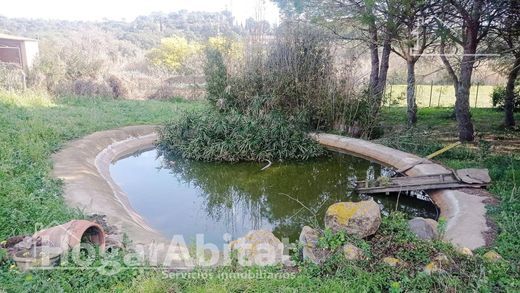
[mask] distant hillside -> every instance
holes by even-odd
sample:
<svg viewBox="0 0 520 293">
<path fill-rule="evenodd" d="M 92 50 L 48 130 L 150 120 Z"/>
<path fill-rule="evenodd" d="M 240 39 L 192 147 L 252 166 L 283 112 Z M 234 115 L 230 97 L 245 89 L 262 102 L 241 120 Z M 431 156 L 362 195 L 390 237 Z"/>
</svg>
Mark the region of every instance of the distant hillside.
<svg viewBox="0 0 520 293">
<path fill-rule="evenodd" d="M 229 11 L 215 12 L 201 12 L 179 11 L 167 14 L 157 13 L 146 16 L 140 16 L 130 22 L 108 20 L 100 22 L 54 20 L 11 18 L 0 16 L 0 32 L 36 38 L 55 36 L 59 34 L 67 34 L 71 32 L 87 31 L 98 29 L 111 34 L 118 40 L 128 41 L 142 49 L 149 49 L 159 44 L 161 38 L 177 35 L 181 35 L 189 39 L 203 40 L 215 35 L 230 36 L 236 36 L 243 35 L 249 31 L 253 30 L 259 25 L 269 28 L 269 22 L 257 22 L 252 19 L 247 20 L 244 26 L 236 25 L 233 17 Z"/>
</svg>

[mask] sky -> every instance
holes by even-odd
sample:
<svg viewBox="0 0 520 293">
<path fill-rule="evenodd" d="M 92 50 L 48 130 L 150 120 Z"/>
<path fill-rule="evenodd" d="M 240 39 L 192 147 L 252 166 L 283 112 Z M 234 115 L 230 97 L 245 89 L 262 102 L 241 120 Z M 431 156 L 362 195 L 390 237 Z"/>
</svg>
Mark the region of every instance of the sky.
<svg viewBox="0 0 520 293">
<path fill-rule="evenodd" d="M 268 0 L 125 0 L 16 0 L 14 1 L 5 1 L 0 12 L 0 15 L 8 17 L 40 18 L 49 19 L 99 21 L 104 19 L 132 21 L 136 17 L 140 15 L 147 15 L 153 12 L 160 12 L 167 13 L 180 10 L 201 11 L 206 11 L 213 12 L 225 10 L 230 10 L 239 23 L 250 17 L 275 23 L 279 23 L 279 17 L 278 10 L 275 4 Z"/>
</svg>

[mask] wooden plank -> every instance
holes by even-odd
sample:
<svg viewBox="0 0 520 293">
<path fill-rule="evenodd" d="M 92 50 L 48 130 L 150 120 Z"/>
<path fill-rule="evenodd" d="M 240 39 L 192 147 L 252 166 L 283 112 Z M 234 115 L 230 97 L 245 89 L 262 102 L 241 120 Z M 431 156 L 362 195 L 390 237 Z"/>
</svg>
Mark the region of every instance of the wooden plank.
<svg viewBox="0 0 520 293">
<path fill-rule="evenodd" d="M 375 181 L 376 184 L 381 184 L 380 186 L 364 187 L 359 187 L 355 189 L 362 193 L 380 193 L 397 192 L 410 191 L 425 190 L 449 188 L 459 188 L 468 187 L 473 188 L 478 187 L 478 188 L 487 186 L 489 182 L 486 179 L 484 175 L 487 174 L 482 170 L 470 170 L 468 171 L 464 170 L 463 174 L 476 174 L 475 177 L 479 176 L 484 180 L 462 180 L 454 173 L 445 173 L 408 177 L 399 177 L 389 178 L 387 182 L 384 183 Z M 366 181 L 358 181 L 356 186 L 366 186 L 368 185 Z"/>
<path fill-rule="evenodd" d="M 485 186 L 479 185 L 471 185 L 459 183 L 444 183 L 440 184 L 421 185 L 405 186 L 378 187 L 364 188 L 357 188 L 356 190 L 361 193 L 367 194 L 376 193 L 402 192 L 414 191 L 425 190 L 444 189 L 453 188 L 480 188 Z"/>
<path fill-rule="evenodd" d="M 441 183 L 460 183 L 451 173 L 444 173 L 442 174 L 426 175 L 422 176 L 406 177 L 399 177 L 389 178 L 388 184 L 385 186 L 394 185 L 418 185 L 422 184 Z M 366 185 L 366 181 L 359 181 L 357 185 Z"/>
</svg>

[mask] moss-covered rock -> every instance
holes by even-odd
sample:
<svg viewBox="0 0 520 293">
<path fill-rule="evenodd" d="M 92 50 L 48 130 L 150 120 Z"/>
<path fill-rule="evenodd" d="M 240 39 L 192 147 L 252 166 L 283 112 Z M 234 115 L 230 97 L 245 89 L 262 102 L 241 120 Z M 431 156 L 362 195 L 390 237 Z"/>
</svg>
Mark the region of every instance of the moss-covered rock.
<svg viewBox="0 0 520 293">
<path fill-rule="evenodd" d="M 302 255 L 304 260 L 308 260 L 316 264 L 320 264 L 324 261 L 329 257 L 331 253 L 325 250 L 318 248 L 318 242 L 320 235 L 319 231 L 308 226 L 304 226 L 301 232 L 299 237 L 299 241 L 302 246 Z"/>
<path fill-rule="evenodd" d="M 401 263 L 401 260 L 398 259 L 393 257 L 386 257 L 382 259 L 382 262 L 392 267 L 395 267 Z"/>
<path fill-rule="evenodd" d="M 441 264 L 435 261 L 432 261 L 425 266 L 423 270 L 426 274 L 430 275 L 436 273 L 441 273 L 445 272 L 442 268 Z"/>
<path fill-rule="evenodd" d="M 433 259 L 433 260 L 424 267 L 424 272 L 428 274 L 438 273 L 442 273 L 446 271 L 444 270 L 454 263 L 444 254 L 442 253 L 438 253 Z"/>
<path fill-rule="evenodd" d="M 483 256 L 484 259 L 491 262 L 495 262 L 502 259 L 501 255 L 494 251 L 487 251 Z"/>
<path fill-rule="evenodd" d="M 364 255 L 363 251 L 359 248 L 351 244 L 345 244 L 342 248 L 343 253 L 344 257 L 348 260 L 360 260 L 364 259 Z"/>
<path fill-rule="evenodd" d="M 327 209 L 325 217 L 325 226 L 335 232 L 345 231 L 347 233 L 362 238 L 375 234 L 379 227 L 381 222 L 381 217 L 379 205 L 372 200 L 357 202 L 344 202 L 333 204 Z"/>
<path fill-rule="evenodd" d="M 457 248 L 457 252 L 458 252 L 463 255 L 470 257 L 474 256 L 473 255 L 473 254 L 472 250 L 466 247 L 459 247 Z"/>
</svg>

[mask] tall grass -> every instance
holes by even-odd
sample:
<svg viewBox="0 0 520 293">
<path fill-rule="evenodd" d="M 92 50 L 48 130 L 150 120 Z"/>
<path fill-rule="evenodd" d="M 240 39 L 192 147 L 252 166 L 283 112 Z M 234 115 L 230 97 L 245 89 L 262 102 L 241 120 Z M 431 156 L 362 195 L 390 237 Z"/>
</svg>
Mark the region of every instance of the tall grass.
<svg viewBox="0 0 520 293">
<path fill-rule="evenodd" d="M 43 91 L 33 90 L 28 90 L 23 92 L 9 91 L 0 89 L 0 102 L 8 105 L 20 107 L 47 107 L 54 106 L 55 104 L 52 97 L 47 93 Z"/>
<path fill-rule="evenodd" d="M 180 118 L 167 124 L 161 132 L 160 144 L 163 148 L 178 154 L 185 158 L 207 161 L 241 161 L 286 160 L 290 159 L 301 160 L 321 155 L 323 151 L 321 147 L 308 136 L 304 130 L 302 123 L 295 119 L 288 120 L 281 115 L 272 114 L 255 116 L 241 114 L 234 111 L 223 113 L 212 110 L 202 112 L 192 112 L 184 113 Z"/>
</svg>

